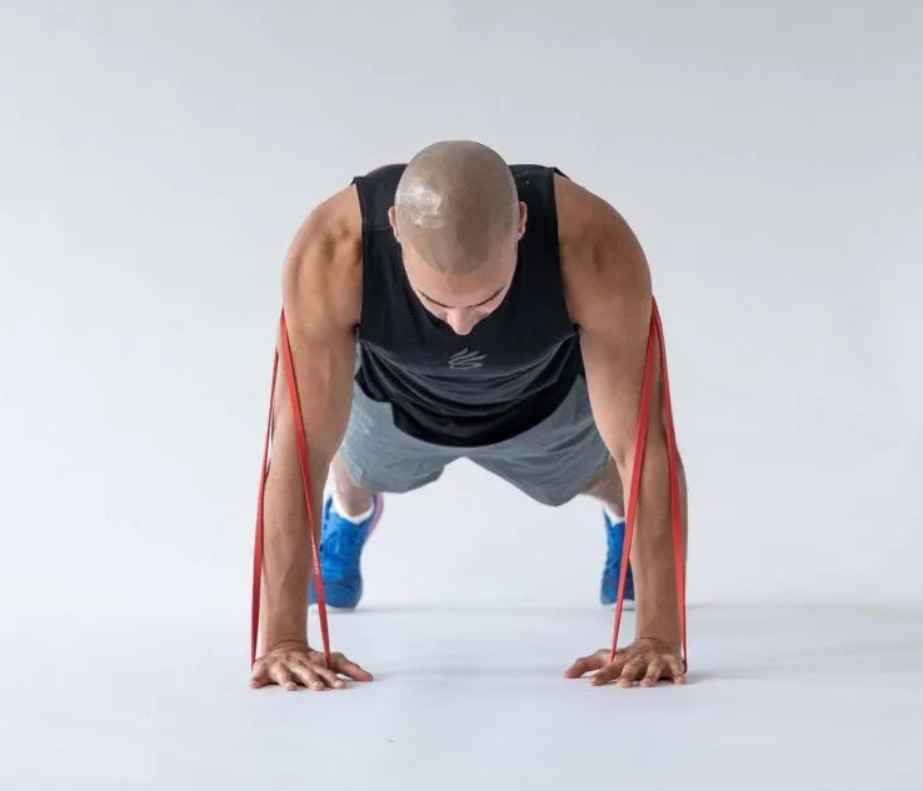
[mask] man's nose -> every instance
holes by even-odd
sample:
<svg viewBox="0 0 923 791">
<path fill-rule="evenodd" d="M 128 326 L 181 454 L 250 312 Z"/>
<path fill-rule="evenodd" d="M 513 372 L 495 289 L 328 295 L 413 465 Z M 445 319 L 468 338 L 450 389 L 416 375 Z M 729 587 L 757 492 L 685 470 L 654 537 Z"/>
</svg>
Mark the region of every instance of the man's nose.
<svg viewBox="0 0 923 791">
<path fill-rule="evenodd" d="M 446 321 L 456 334 L 463 336 L 469 334 L 477 322 L 477 317 L 474 311 L 466 310 L 453 310 L 448 313 Z"/>
</svg>

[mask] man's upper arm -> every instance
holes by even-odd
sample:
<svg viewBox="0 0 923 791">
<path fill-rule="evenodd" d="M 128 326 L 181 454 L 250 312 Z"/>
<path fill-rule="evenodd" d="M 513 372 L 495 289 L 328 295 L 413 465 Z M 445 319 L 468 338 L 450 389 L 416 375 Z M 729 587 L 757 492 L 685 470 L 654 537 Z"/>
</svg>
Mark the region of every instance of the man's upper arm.
<svg viewBox="0 0 923 791">
<path fill-rule="evenodd" d="M 282 285 L 283 304 L 306 433 L 313 450 L 332 456 L 339 444 L 349 415 L 355 351 L 355 332 L 361 308 L 361 226 L 355 194 L 346 189 L 322 204 L 310 214 L 299 229 L 291 245 L 283 268 Z M 287 385 L 277 390 L 277 404 L 287 407 Z"/>
<path fill-rule="evenodd" d="M 565 277 L 568 305 L 574 322 L 578 325 L 590 400 L 600 435 L 617 461 L 624 462 L 633 455 L 652 308 L 651 278 L 646 258 L 635 235 L 622 217 L 604 201 L 577 187 L 571 199 L 571 205 L 565 208 L 563 221 L 569 224 L 562 236 L 562 267 Z M 659 388 L 655 386 L 652 395 L 652 415 L 659 415 Z M 652 424 L 649 439 L 657 440 L 656 419 Z"/>
</svg>

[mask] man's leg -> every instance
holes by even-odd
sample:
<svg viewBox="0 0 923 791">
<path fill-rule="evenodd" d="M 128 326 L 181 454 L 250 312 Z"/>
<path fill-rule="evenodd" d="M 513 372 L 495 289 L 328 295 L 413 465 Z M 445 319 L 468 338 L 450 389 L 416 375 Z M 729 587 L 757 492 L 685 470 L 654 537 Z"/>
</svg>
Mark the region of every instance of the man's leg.
<svg viewBox="0 0 923 791">
<path fill-rule="evenodd" d="M 598 499 L 616 515 L 624 515 L 624 495 L 621 481 L 615 461 L 610 458 L 603 469 L 586 484 L 581 493 L 589 495 Z"/>
<path fill-rule="evenodd" d="M 600 584 L 600 600 L 603 605 L 610 605 L 616 601 L 626 529 L 624 495 L 621 479 L 615 461 L 610 457 L 602 471 L 589 482 L 581 492 L 602 501 L 604 507 L 603 512 L 607 546 L 607 553 Z M 629 565 L 625 586 L 625 601 L 628 608 L 632 607 L 634 602 L 633 576 Z"/>
<path fill-rule="evenodd" d="M 355 481 L 349 472 L 347 464 L 339 452 L 335 455 L 332 465 L 333 491 L 334 501 L 336 509 L 345 516 L 350 516 L 354 517 L 363 514 L 373 507 L 373 491 Z"/>
<path fill-rule="evenodd" d="M 549 417 L 524 433 L 496 445 L 477 449 L 467 454 L 475 463 L 505 479 L 538 502 L 555 506 L 566 503 L 579 494 L 592 495 L 603 503 L 603 518 L 607 542 L 607 553 L 600 586 L 600 599 L 603 604 L 610 604 L 615 600 L 625 531 L 624 512 L 624 497 L 617 468 L 597 430 L 590 404 L 585 380 L 579 376 L 567 397 Z M 630 574 L 626 580 L 626 600 L 633 601 L 633 586 Z"/>
<path fill-rule="evenodd" d="M 362 552 L 383 511 L 383 492 L 408 492 L 438 479 L 445 465 L 458 456 L 455 451 L 424 443 L 405 434 L 394 426 L 390 404 L 371 401 L 358 386 L 354 386 L 352 406 L 345 436 L 331 466 L 330 494 L 324 504 L 320 551 L 327 603 L 334 608 L 351 609 L 357 606 L 363 594 L 361 563 Z M 312 585 L 309 601 L 314 602 L 315 592 Z"/>
</svg>

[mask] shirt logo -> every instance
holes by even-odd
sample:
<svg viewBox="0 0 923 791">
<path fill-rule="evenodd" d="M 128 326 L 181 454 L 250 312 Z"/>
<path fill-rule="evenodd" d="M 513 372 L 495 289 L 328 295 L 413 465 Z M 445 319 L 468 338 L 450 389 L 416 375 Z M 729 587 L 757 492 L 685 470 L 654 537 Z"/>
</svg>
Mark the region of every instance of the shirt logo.
<svg viewBox="0 0 923 791">
<path fill-rule="evenodd" d="M 483 366 L 483 361 L 486 359 L 486 355 L 475 351 L 470 351 L 466 348 L 449 357 L 449 367 L 453 369 L 468 369 L 479 368 Z"/>
</svg>

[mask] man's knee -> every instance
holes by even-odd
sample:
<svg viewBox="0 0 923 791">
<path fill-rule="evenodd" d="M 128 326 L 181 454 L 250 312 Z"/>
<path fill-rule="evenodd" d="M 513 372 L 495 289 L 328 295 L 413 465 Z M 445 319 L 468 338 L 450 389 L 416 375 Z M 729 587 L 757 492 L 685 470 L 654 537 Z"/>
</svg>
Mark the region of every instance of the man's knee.
<svg viewBox="0 0 923 791">
<path fill-rule="evenodd" d="M 583 488 L 582 493 L 595 497 L 605 502 L 612 509 L 619 512 L 624 511 L 624 499 L 622 485 L 617 466 L 614 460 L 610 458 L 605 465 Z"/>
</svg>

